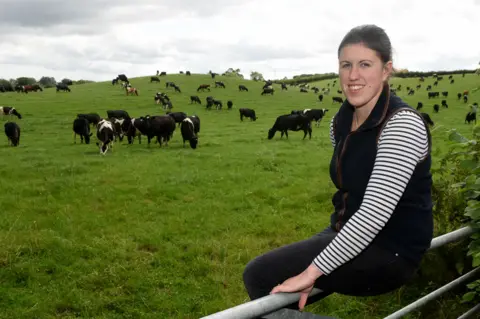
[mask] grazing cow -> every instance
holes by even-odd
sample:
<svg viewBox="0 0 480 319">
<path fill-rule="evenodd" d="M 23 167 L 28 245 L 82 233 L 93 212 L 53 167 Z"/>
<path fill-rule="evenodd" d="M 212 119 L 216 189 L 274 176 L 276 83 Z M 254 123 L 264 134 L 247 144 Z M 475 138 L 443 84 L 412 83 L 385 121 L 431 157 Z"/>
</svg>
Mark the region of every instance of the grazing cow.
<svg viewBox="0 0 480 319">
<path fill-rule="evenodd" d="M 201 104 L 201 101 L 199 97 L 197 96 L 190 96 L 190 99 L 191 103 L 189 104 L 196 103 Z"/>
<path fill-rule="evenodd" d="M 173 82 L 169 81 L 167 82 L 166 83 L 166 88 L 173 87 L 173 88 L 177 85 Z"/>
<path fill-rule="evenodd" d="M 459 101 L 460 100 L 462 96 L 462 94 L 461 93 L 457 93 L 457 97 Z"/>
<path fill-rule="evenodd" d="M 211 102 L 215 105 L 217 110 L 222 109 L 223 105 L 221 101 L 219 100 L 214 100 Z"/>
<path fill-rule="evenodd" d="M 8 145 L 15 146 L 15 147 L 19 145 L 20 141 L 20 127 L 14 122 L 8 122 L 4 124 L 4 130 L 8 140 Z"/>
<path fill-rule="evenodd" d="M 428 96 L 429 100 L 430 98 L 439 97 L 439 92 L 428 92 Z"/>
<path fill-rule="evenodd" d="M 448 91 L 443 91 L 442 94 L 442 96 L 447 97 L 448 97 Z"/>
<path fill-rule="evenodd" d="M 268 132 L 268 139 L 272 139 L 277 131 L 281 131 L 281 139 L 285 133 L 287 140 L 288 138 L 288 130 L 296 131 L 303 130 L 304 132 L 304 140 L 308 133 L 311 140 L 311 135 L 312 131 L 310 122 L 309 118 L 303 115 L 299 114 L 290 114 L 278 116 L 272 128 Z"/>
<path fill-rule="evenodd" d="M 43 91 L 43 89 L 37 84 L 33 84 L 35 85 L 26 85 L 22 86 L 22 92 L 26 94 L 31 91 L 37 92 L 38 90 Z"/>
<path fill-rule="evenodd" d="M 213 106 L 213 101 L 215 100 L 212 96 L 208 96 L 207 98 L 206 96 L 206 108 L 209 109 Z"/>
<path fill-rule="evenodd" d="M 447 104 L 446 100 L 442 100 L 441 105 L 443 107 L 448 108 L 448 104 Z"/>
<path fill-rule="evenodd" d="M 437 86 L 438 85 L 438 81 L 435 81 L 433 85 L 433 86 Z"/>
<path fill-rule="evenodd" d="M 430 126 L 434 126 L 434 123 L 430 117 L 428 113 L 420 113 L 423 118 L 427 124 L 432 125 Z"/>
<path fill-rule="evenodd" d="M 183 112 L 173 112 L 167 111 L 166 114 L 172 117 L 175 121 L 175 123 L 178 123 L 180 127 L 180 125 L 185 118 L 187 118 L 187 114 Z"/>
<path fill-rule="evenodd" d="M 67 92 L 71 92 L 71 90 L 68 86 L 67 84 L 61 83 L 57 83 L 56 86 L 56 92 L 63 91 Z"/>
<path fill-rule="evenodd" d="M 342 91 L 341 90 L 337 90 L 338 95 L 339 94 L 342 94 Z"/>
<path fill-rule="evenodd" d="M 312 89 L 316 95 L 317 93 L 318 95 L 319 89 L 317 87 L 313 87 Z"/>
<path fill-rule="evenodd" d="M 123 110 L 107 110 L 107 117 L 110 118 L 125 119 L 130 117 L 128 113 L 129 112 L 127 112 Z"/>
<path fill-rule="evenodd" d="M 121 80 L 122 82 L 129 83 L 129 81 L 125 74 L 120 74 L 117 76 L 117 80 Z"/>
<path fill-rule="evenodd" d="M 303 112 L 304 115 L 311 121 L 315 120 L 317 128 L 319 126 L 320 126 L 321 121 L 325 115 L 328 110 L 328 109 L 323 108 L 325 109 L 305 109 Z"/>
<path fill-rule="evenodd" d="M 186 71 L 186 73 L 184 73 L 188 76 L 191 76 L 191 72 L 190 71 Z"/>
<path fill-rule="evenodd" d="M 162 146 L 162 139 L 164 143 L 165 141 L 165 145 L 168 146 L 168 142 L 171 138 L 176 127 L 175 121 L 172 116 L 166 115 L 162 115 L 158 116 L 146 117 L 147 129 L 147 134 L 148 144 L 150 144 L 152 138 L 157 136 L 157 141 L 160 147 Z"/>
<path fill-rule="evenodd" d="M 127 97 L 129 95 L 133 95 L 134 93 L 137 97 L 139 94 L 138 95 L 138 90 L 136 88 L 132 87 L 127 87 L 125 88 Z"/>
<path fill-rule="evenodd" d="M 199 92 L 201 89 L 202 91 L 206 90 L 210 91 L 210 85 L 208 84 L 202 84 L 197 88 L 197 92 Z"/>
<path fill-rule="evenodd" d="M 213 80 L 217 74 L 218 75 L 219 74 L 210 71 L 211 77 Z"/>
<path fill-rule="evenodd" d="M 338 102 L 338 103 L 342 104 L 344 102 L 342 98 L 340 97 L 332 97 L 332 103 Z"/>
<path fill-rule="evenodd" d="M 421 84 L 418 84 L 416 87 L 417 90 L 421 88 Z"/>
<path fill-rule="evenodd" d="M 307 89 L 302 87 L 300 90 L 301 93 L 308 93 L 308 90 Z"/>
<path fill-rule="evenodd" d="M 87 120 L 90 124 L 97 125 L 101 120 L 101 118 L 99 114 L 95 113 L 89 113 L 87 114 L 77 114 L 78 119 L 79 118 L 83 118 L 87 119 Z"/>
<path fill-rule="evenodd" d="M 430 91 L 432 88 L 431 84 L 430 86 L 429 84 L 426 89 L 428 91 Z"/>
<path fill-rule="evenodd" d="M 418 102 L 417 104 L 417 108 L 415 109 L 420 110 L 422 107 L 423 109 L 423 103 L 422 102 Z"/>
<path fill-rule="evenodd" d="M 434 107 L 434 112 L 437 113 L 439 112 L 439 105 L 438 104 L 434 104 L 433 109 Z"/>
<path fill-rule="evenodd" d="M 126 136 L 127 136 L 128 144 L 132 144 L 135 137 L 138 137 L 139 141 L 139 144 L 141 144 L 141 136 L 143 135 L 147 135 L 147 129 L 148 131 L 146 119 L 143 117 L 139 117 L 141 118 L 128 118 L 124 120 L 122 125 L 122 129 Z"/>
<path fill-rule="evenodd" d="M 96 144 L 100 149 L 100 154 L 105 155 L 109 147 L 109 144 L 110 146 L 113 150 L 113 145 L 115 137 L 114 133 L 114 129 L 112 124 L 110 121 L 103 119 L 97 125 L 97 137 L 101 144 L 98 141 Z"/>
<path fill-rule="evenodd" d="M 464 103 L 467 103 L 468 101 L 468 95 L 464 95 L 463 98 Z"/>
<path fill-rule="evenodd" d="M 228 99 L 227 104 L 228 109 L 232 109 L 233 105 L 233 103 L 230 99 L 229 101 Z"/>
<path fill-rule="evenodd" d="M 85 139 L 85 143 L 88 144 L 90 143 L 90 137 L 93 133 L 90 132 L 90 128 L 89 121 L 84 117 L 78 117 L 74 120 L 73 124 L 74 138 L 74 143 L 76 143 L 76 134 L 80 135 L 81 141 L 82 144 Z"/>
<path fill-rule="evenodd" d="M 239 110 L 240 116 L 240 120 L 243 121 L 243 117 L 250 118 L 251 121 L 256 121 L 257 118 L 254 110 L 249 108 L 240 108 Z"/>
<path fill-rule="evenodd" d="M 473 121 L 474 121 L 476 125 L 476 112 L 468 112 L 465 118 L 465 123 L 471 124 L 469 123 Z"/>
<path fill-rule="evenodd" d="M 288 89 L 285 83 L 282 83 L 281 86 L 282 92 L 284 90 L 288 90 Z"/>
<path fill-rule="evenodd" d="M 165 76 L 168 74 L 164 71 L 163 70 L 160 74 L 160 76 Z"/>
<path fill-rule="evenodd" d="M 160 82 L 160 79 L 159 78 L 155 76 L 156 77 L 152 76 L 150 79 L 150 83 L 155 82 Z"/>
<path fill-rule="evenodd" d="M 321 93 L 318 97 L 320 102 L 324 101 L 323 100 L 323 96 Z"/>
<path fill-rule="evenodd" d="M 453 78 L 451 81 L 450 79 L 450 84 L 454 84 L 455 80 Z"/>
<path fill-rule="evenodd" d="M 215 81 L 215 86 L 216 88 L 219 87 L 225 88 L 225 84 L 221 81 Z"/>
<path fill-rule="evenodd" d="M 111 118 L 107 119 L 112 123 L 112 125 L 114 132 L 114 140 L 117 141 L 117 136 L 121 142 L 122 140 L 123 142 L 124 132 L 122 128 L 125 120 L 126 119 Z"/>
<path fill-rule="evenodd" d="M 465 95 L 469 95 L 469 91 L 468 90 L 466 90 L 464 91 L 463 92 L 464 97 Z"/>
<path fill-rule="evenodd" d="M 2 118 L 7 115 L 8 116 L 16 116 L 20 119 L 22 118 L 21 114 L 13 107 L 7 106 L 0 106 L 0 115 L 2 115 Z"/>
<path fill-rule="evenodd" d="M 175 85 L 173 86 L 175 91 L 176 92 L 182 93 L 181 92 L 181 91 L 179 87 L 180 86 Z"/>
<path fill-rule="evenodd" d="M 198 142 L 198 136 L 197 134 L 199 130 L 200 123 L 200 119 L 196 116 L 189 116 L 191 117 L 187 117 L 181 122 L 181 126 L 180 128 L 183 141 L 183 147 L 185 147 L 185 141 L 189 141 L 189 143 L 192 149 L 196 149 Z"/>
<path fill-rule="evenodd" d="M 112 80 L 112 85 L 114 85 L 118 84 L 118 79 L 116 78 Z"/>
<path fill-rule="evenodd" d="M 415 91 L 412 89 L 411 88 L 408 92 L 408 95 L 414 95 Z"/>
<path fill-rule="evenodd" d="M 275 89 L 271 88 L 266 87 L 268 88 L 263 88 L 263 90 L 261 94 L 262 95 L 269 94 L 273 95 L 274 94 L 274 90 Z"/>
<path fill-rule="evenodd" d="M 240 92 L 241 91 L 247 91 L 248 93 L 248 88 L 244 85 L 240 85 L 238 87 Z"/>
</svg>

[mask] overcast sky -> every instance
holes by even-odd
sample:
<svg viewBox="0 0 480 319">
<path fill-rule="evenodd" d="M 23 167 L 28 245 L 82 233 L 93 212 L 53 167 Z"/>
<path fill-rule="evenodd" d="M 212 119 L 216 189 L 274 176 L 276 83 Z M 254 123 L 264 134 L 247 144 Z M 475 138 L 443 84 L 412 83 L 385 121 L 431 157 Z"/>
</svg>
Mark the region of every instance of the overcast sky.
<svg viewBox="0 0 480 319">
<path fill-rule="evenodd" d="M 262 72 L 267 79 L 290 77 L 297 74 L 337 72 L 337 48 L 343 37 L 352 27 L 362 24 L 376 24 L 386 30 L 394 48 L 394 66 L 411 70 L 444 70 L 477 68 L 480 57 L 480 41 L 478 35 L 480 28 L 480 0 L 339 0 L 326 2 L 318 0 L 137 0 L 0 0 L 0 78 L 16 78 L 20 76 L 54 76 L 58 81 L 65 77 L 73 79 L 110 80 L 120 73 L 133 77 L 154 74 L 157 69 L 171 73 L 188 70 L 193 73 L 224 72 L 230 67 L 237 68 L 248 78 L 251 70 Z"/>
</svg>

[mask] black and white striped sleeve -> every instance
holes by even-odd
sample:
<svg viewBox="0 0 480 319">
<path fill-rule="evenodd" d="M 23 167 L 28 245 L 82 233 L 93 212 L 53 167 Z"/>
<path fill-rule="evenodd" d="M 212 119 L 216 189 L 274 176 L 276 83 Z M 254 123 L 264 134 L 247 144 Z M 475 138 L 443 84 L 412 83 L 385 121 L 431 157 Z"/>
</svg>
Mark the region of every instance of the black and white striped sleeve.
<svg viewBox="0 0 480 319">
<path fill-rule="evenodd" d="M 335 238 L 312 262 L 326 275 L 327 275 L 362 252 L 373 240 L 386 224 L 394 211 L 417 164 L 428 155 L 428 139 L 425 125 L 422 119 L 415 113 L 407 110 L 400 112 L 393 116 L 385 126 L 379 139 L 377 153 L 373 170 L 367 186 L 363 200 L 359 208 L 342 228 Z"/>
<path fill-rule="evenodd" d="M 335 139 L 333 125 L 335 117 L 336 116 L 333 116 L 330 122 L 330 138 L 333 148 L 335 148 Z"/>
</svg>

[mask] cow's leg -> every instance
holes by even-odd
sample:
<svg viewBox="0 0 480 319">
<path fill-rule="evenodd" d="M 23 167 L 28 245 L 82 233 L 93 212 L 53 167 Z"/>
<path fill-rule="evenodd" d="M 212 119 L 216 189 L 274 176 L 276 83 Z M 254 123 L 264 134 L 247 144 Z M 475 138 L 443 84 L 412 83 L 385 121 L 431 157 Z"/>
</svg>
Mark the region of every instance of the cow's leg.
<svg viewBox="0 0 480 319">
<path fill-rule="evenodd" d="M 243 114 L 240 114 L 240 120 L 243 121 Z"/>
<path fill-rule="evenodd" d="M 285 130 L 286 139 L 288 139 L 288 130 Z"/>
<path fill-rule="evenodd" d="M 74 132 L 73 136 L 74 134 L 74 144 L 76 144 L 76 133 Z"/>
</svg>

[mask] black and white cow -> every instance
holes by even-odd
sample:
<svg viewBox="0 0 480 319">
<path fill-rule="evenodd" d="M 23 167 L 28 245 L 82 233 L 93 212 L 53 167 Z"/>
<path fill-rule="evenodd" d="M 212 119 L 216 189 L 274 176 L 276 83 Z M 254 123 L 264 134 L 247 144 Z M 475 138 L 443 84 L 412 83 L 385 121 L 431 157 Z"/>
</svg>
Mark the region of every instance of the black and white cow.
<svg viewBox="0 0 480 319">
<path fill-rule="evenodd" d="M 465 123 L 471 124 L 469 123 L 475 121 L 475 125 L 477 123 L 476 116 L 476 112 L 468 112 L 465 118 Z"/>
<path fill-rule="evenodd" d="M 248 88 L 244 85 L 240 85 L 238 87 L 240 92 L 241 91 L 247 91 L 248 93 Z"/>
<path fill-rule="evenodd" d="M 100 154 L 105 155 L 108 150 L 109 146 L 113 149 L 113 147 L 115 136 L 113 124 L 109 121 L 104 119 L 97 124 L 97 137 L 100 142 L 101 143 L 97 142 L 96 145 L 99 146 L 100 150 Z"/>
<path fill-rule="evenodd" d="M 229 100 L 227 102 L 227 107 L 229 110 L 232 109 L 233 105 L 233 101 Z"/>
<path fill-rule="evenodd" d="M 344 102 L 342 98 L 340 97 L 332 97 L 332 103 L 333 103 L 337 102 L 341 104 L 342 103 Z"/>
<path fill-rule="evenodd" d="M 7 106 L 0 106 L 0 115 L 2 115 L 2 119 L 5 116 L 16 116 L 20 119 L 22 118 L 21 114 L 13 107 Z"/>
<path fill-rule="evenodd" d="M 274 93 L 274 89 L 269 87 L 265 87 L 267 88 L 264 88 L 261 94 L 262 95 L 269 94 L 273 95 Z"/>
<path fill-rule="evenodd" d="M 166 114 L 172 117 L 175 121 L 175 123 L 178 123 L 179 128 L 181 124 L 184 119 L 187 118 L 187 114 L 183 112 L 173 112 L 167 111 Z"/>
<path fill-rule="evenodd" d="M 131 117 L 127 114 L 129 113 L 123 110 L 107 110 L 107 116 L 108 118 L 112 118 L 123 119 Z"/>
<path fill-rule="evenodd" d="M 190 100 L 191 102 L 189 103 L 193 104 L 191 103 L 196 103 L 201 104 L 201 101 L 199 97 L 197 96 L 190 96 Z"/>
<path fill-rule="evenodd" d="M 319 126 L 322 119 L 325 115 L 328 110 L 329 109 L 322 108 L 324 109 L 305 109 L 303 112 L 304 115 L 312 121 L 314 120 L 316 123 L 317 128 Z"/>
<path fill-rule="evenodd" d="M 89 144 L 90 142 L 90 137 L 93 133 L 90 132 L 90 122 L 84 117 L 78 117 L 74 120 L 73 124 L 74 138 L 74 143 L 76 143 L 76 134 L 80 135 L 81 141 L 81 143 L 83 143 L 85 139 L 85 144 Z"/>
<path fill-rule="evenodd" d="M 20 127 L 14 122 L 8 122 L 4 124 L 4 130 L 8 140 L 8 145 L 14 146 L 18 146 L 20 142 Z"/>
<path fill-rule="evenodd" d="M 148 144 L 150 144 L 152 138 L 157 136 L 157 141 L 161 147 L 162 144 L 162 139 L 168 147 L 168 142 L 171 138 L 175 130 L 176 126 L 175 120 L 171 116 L 167 115 L 161 115 L 159 116 L 146 117 L 146 121 Z"/>
<path fill-rule="evenodd" d="M 183 147 L 185 147 L 185 141 L 189 141 L 189 143 L 192 149 L 196 149 L 198 142 L 198 133 L 200 129 L 200 119 L 196 116 L 189 116 L 184 119 L 181 123 L 181 131 L 183 142 Z"/>
<path fill-rule="evenodd" d="M 243 121 L 243 117 L 250 118 L 251 121 L 256 121 L 257 118 L 254 110 L 249 108 L 241 108 L 239 109 L 240 115 L 240 120 Z"/>
<path fill-rule="evenodd" d="M 120 119 L 118 118 L 112 117 L 108 119 L 112 124 L 114 132 L 114 137 L 116 142 L 117 141 L 117 137 L 122 142 L 124 137 L 123 124 L 125 120 L 124 118 Z"/>
<path fill-rule="evenodd" d="M 288 130 L 295 131 L 304 130 L 304 140 L 308 133 L 311 140 L 311 135 L 312 131 L 310 122 L 309 118 L 301 114 L 289 114 L 285 115 L 278 116 L 272 128 L 268 132 L 268 139 L 272 139 L 277 131 L 281 131 L 281 139 L 285 133 L 287 140 L 288 138 Z"/>
<path fill-rule="evenodd" d="M 422 108 L 423 108 L 423 103 L 422 102 L 418 102 L 417 105 L 416 109 L 419 110 Z"/>
<path fill-rule="evenodd" d="M 434 123 L 428 113 L 420 113 L 423 118 L 428 125 L 434 126 Z"/>
<path fill-rule="evenodd" d="M 56 86 L 56 92 L 63 91 L 67 92 L 71 92 L 71 90 L 68 86 L 67 84 L 63 83 L 57 83 Z"/>
<path fill-rule="evenodd" d="M 146 118 L 145 117 L 142 117 L 138 118 L 128 118 L 124 120 L 122 125 L 122 129 L 126 136 L 127 136 L 128 144 L 132 144 L 135 137 L 138 137 L 139 140 L 139 144 L 141 144 L 141 136 L 143 135 L 147 135 L 148 130 Z"/>
</svg>

